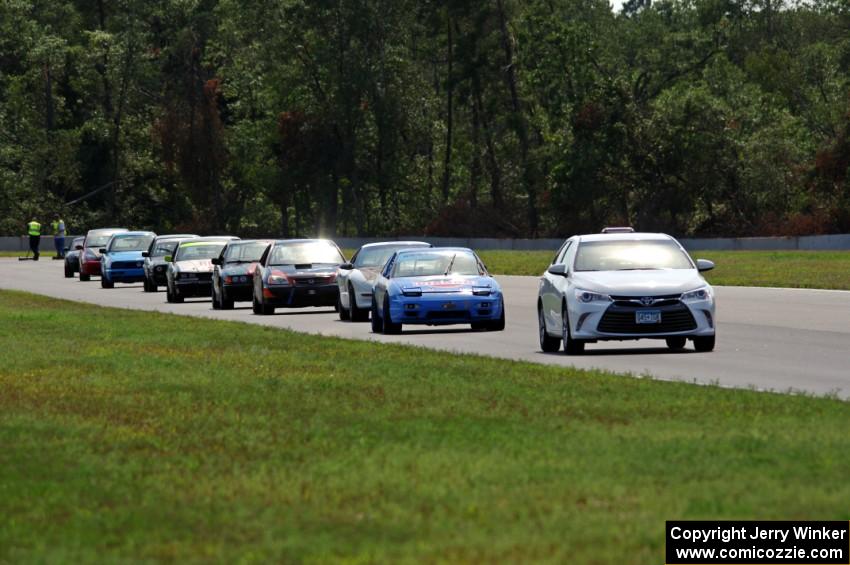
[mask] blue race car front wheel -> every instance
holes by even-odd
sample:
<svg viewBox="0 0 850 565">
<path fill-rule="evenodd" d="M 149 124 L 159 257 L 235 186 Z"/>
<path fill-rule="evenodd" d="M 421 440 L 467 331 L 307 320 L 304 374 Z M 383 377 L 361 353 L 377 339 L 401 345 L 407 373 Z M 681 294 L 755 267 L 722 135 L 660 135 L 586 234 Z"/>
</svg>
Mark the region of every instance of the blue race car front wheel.
<svg viewBox="0 0 850 565">
<path fill-rule="evenodd" d="M 380 316 L 377 309 L 377 305 L 373 297 L 371 311 L 371 328 L 373 333 L 383 333 L 383 321 Z"/>
<path fill-rule="evenodd" d="M 400 334 L 402 330 L 402 323 L 393 323 L 390 310 L 389 297 L 386 295 L 384 302 L 384 307 L 383 312 L 384 316 L 383 321 L 383 333 L 388 335 L 395 334 Z"/>
</svg>

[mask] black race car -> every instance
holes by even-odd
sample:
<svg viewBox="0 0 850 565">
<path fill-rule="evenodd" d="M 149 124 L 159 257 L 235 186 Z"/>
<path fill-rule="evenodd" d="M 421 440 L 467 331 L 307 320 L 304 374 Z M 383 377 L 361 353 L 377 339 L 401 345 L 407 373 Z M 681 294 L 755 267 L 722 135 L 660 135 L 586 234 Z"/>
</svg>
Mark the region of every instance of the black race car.
<svg viewBox="0 0 850 565">
<path fill-rule="evenodd" d="M 66 252 L 64 260 L 64 274 L 65 278 L 73 278 L 75 273 L 79 273 L 79 262 L 80 250 L 77 248 L 82 246 L 85 239 L 84 237 L 78 237 L 73 239 L 70 248 L 66 249 Z"/>
<path fill-rule="evenodd" d="M 278 240 L 266 249 L 260 261 L 254 269 L 253 282 L 254 289 L 252 301 L 254 314 L 273 314 L 276 307 L 337 306 L 339 293 L 336 279 L 338 266 L 346 261 L 337 244 L 329 240 L 315 239 L 300 239 L 298 240 Z"/>
<path fill-rule="evenodd" d="M 228 242 L 220 256 L 212 259 L 213 266 L 212 285 L 212 303 L 214 309 L 233 309 L 235 301 L 251 301 L 253 288 L 253 270 L 267 247 L 271 244 L 273 240 L 237 240 Z"/>
</svg>

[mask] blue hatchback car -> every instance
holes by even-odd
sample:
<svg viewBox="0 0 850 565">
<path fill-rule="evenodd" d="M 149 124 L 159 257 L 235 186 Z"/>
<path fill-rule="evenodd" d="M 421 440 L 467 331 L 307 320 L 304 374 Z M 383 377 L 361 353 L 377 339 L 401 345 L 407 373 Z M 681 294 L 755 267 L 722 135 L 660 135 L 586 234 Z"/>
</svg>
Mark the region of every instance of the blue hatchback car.
<svg viewBox="0 0 850 565">
<path fill-rule="evenodd" d="M 147 251 L 156 234 L 148 231 L 128 231 L 114 234 L 109 240 L 106 247 L 100 250 L 102 256 L 101 275 L 101 287 L 106 288 L 113 288 L 115 283 L 130 283 L 143 282 L 145 278 L 143 252 Z"/>
<path fill-rule="evenodd" d="M 482 261 L 470 248 L 425 248 L 399 250 L 390 257 L 376 280 L 373 292 L 371 315 L 372 331 L 376 333 L 399 333 L 405 324 L 433 325 L 470 324 L 473 330 L 502 331 L 505 326 L 505 312 L 502 291 L 497 281 L 489 275 Z"/>
</svg>

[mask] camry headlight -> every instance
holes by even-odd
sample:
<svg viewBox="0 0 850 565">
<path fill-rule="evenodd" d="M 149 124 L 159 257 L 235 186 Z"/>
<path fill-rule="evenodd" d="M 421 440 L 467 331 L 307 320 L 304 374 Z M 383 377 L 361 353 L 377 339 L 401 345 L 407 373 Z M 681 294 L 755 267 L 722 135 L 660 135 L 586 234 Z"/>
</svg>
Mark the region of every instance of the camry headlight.
<svg viewBox="0 0 850 565">
<path fill-rule="evenodd" d="M 581 289 L 575 289 L 575 295 L 576 299 L 583 303 L 602 302 L 611 302 L 612 300 L 610 296 L 603 294 Z"/>
<path fill-rule="evenodd" d="M 712 297 L 712 293 L 710 287 L 703 287 L 687 292 L 683 293 L 681 296 L 681 300 L 686 302 L 691 301 L 701 301 L 710 300 Z"/>
<path fill-rule="evenodd" d="M 273 274 L 268 277 L 268 284 L 273 285 L 288 285 L 289 281 L 287 277 L 282 275 L 277 275 Z"/>
</svg>

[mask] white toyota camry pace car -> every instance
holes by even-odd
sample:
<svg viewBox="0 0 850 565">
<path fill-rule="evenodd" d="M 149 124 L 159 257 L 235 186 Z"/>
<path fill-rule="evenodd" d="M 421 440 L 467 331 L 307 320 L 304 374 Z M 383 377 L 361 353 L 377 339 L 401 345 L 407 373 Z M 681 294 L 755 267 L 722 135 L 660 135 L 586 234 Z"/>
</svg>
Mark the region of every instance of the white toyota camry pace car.
<svg viewBox="0 0 850 565">
<path fill-rule="evenodd" d="M 566 354 L 578 354 L 584 351 L 585 344 L 603 340 L 664 339 L 670 349 L 682 349 L 690 339 L 696 350 L 704 352 L 714 350 L 716 327 L 714 291 L 700 273 L 715 268 L 711 261 L 701 259 L 694 262 L 677 240 L 665 234 L 636 233 L 630 228 L 607 228 L 600 234 L 575 236 L 565 241 L 540 281 L 537 307 L 540 345 L 543 351 L 554 352 L 562 345 Z"/>
</svg>

